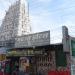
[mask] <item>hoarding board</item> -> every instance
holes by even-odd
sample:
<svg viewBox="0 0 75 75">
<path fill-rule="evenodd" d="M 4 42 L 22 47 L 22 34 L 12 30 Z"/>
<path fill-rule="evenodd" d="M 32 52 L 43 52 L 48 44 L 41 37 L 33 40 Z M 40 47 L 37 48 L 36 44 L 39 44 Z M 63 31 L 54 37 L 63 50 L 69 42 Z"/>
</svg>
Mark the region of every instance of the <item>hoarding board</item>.
<svg viewBox="0 0 75 75">
<path fill-rule="evenodd" d="M 70 37 L 70 48 L 71 60 L 71 75 L 75 75 L 75 38 L 74 37 Z"/>
<path fill-rule="evenodd" d="M 50 43 L 50 31 L 46 31 L 44 32 L 43 32 L 32 34 L 21 36 L 15 38 L 15 46 L 16 48 L 27 47 L 31 47 L 38 46 L 49 45 Z"/>
<path fill-rule="evenodd" d="M 71 55 L 75 57 L 75 38 L 71 37 L 70 39 L 70 43 Z"/>
<path fill-rule="evenodd" d="M 28 50 L 20 51 L 16 50 L 18 51 L 14 50 L 16 51 L 7 51 L 7 54 L 5 55 L 10 56 L 30 56 L 39 55 L 43 55 L 44 52 L 41 50 Z"/>
</svg>

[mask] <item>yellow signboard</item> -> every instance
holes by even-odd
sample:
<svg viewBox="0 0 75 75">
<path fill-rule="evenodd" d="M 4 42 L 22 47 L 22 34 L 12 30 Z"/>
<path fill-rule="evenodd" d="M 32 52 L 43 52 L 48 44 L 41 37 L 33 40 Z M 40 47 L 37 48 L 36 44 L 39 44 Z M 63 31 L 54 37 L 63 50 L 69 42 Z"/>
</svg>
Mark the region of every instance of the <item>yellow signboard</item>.
<svg viewBox="0 0 75 75">
<path fill-rule="evenodd" d="M 23 51 L 11 51 L 7 52 L 7 54 L 5 55 L 10 56 L 33 56 L 39 54 L 43 54 L 43 51 L 41 50 L 25 50 Z"/>
<path fill-rule="evenodd" d="M 0 54 L 0 61 L 2 61 L 6 59 L 6 55 L 4 54 Z"/>
</svg>

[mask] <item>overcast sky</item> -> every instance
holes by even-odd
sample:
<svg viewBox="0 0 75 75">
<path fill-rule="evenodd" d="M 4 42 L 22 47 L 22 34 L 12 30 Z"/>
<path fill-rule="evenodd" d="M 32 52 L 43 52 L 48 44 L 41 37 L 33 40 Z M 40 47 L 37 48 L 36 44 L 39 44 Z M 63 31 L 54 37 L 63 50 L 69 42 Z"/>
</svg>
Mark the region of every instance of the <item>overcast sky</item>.
<svg viewBox="0 0 75 75">
<path fill-rule="evenodd" d="M 67 26 L 69 30 L 69 34 L 72 36 L 75 36 L 75 0 L 28 0 L 29 4 L 29 11 L 31 23 L 32 28 L 32 32 L 40 32 L 50 30 L 51 34 L 51 43 L 57 43 L 61 42 L 62 38 L 62 30 L 61 30 L 63 25 Z M 7 12 L 8 8 L 15 0 L 0 0 L 0 26 L 3 18 L 4 18 L 5 12 L 6 10 Z"/>
</svg>

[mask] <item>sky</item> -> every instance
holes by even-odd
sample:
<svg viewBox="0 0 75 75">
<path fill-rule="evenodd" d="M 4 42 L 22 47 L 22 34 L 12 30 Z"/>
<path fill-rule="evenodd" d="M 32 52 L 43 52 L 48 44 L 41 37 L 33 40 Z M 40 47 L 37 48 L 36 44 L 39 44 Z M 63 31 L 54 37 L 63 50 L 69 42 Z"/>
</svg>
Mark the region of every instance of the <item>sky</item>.
<svg viewBox="0 0 75 75">
<path fill-rule="evenodd" d="M 64 25 L 68 27 L 69 31 L 69 35 L 75 37 L 75 0 L 27 0 L 29 4 L 29 11 L 30 21 L 32 29 L 32 31 L 33 33 L 38 32 L 46 31 L 50 30 L 51 43 L 60 43 L 62 40 L 62 26 L 64 26 Z M 16 1 L 14 0 L 0 0 L 0 26 L 2 22 L 2 18 L 3 19 L 5 15 L 5 11 L 7 11 L 10 5 L 14 3 Z"/>
</svg>

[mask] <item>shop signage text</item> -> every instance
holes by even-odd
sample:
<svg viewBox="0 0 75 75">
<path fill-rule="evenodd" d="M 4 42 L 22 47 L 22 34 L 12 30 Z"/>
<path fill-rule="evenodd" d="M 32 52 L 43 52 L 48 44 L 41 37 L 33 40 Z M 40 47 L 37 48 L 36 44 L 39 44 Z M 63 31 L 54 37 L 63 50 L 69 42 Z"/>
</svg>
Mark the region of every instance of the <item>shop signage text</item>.
<svg viewBox="0 0 75 75">
<path fill-rule="evenodd" d="M 50 31 L 44 31 L 46 32 L 42 32 L 28 35 L 20 36 L 15 38 L 15 46 L 16 48 L 27 47 L 40 46 L 45 45 L 49 45 L 50 43 Z"/>
</svg>

